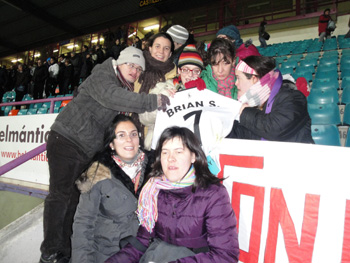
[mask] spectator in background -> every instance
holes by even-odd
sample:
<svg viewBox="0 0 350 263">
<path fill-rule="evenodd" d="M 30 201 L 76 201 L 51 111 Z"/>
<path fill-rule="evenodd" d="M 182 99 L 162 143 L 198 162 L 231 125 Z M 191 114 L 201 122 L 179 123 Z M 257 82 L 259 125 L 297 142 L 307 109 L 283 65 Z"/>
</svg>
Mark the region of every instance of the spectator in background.
<svg viewBox="0 0 350 263">
<path fill-rule="evenodd" d="M 59 66 L 56 62 L 56 58 L 52 57 L 50 59 L 50 65 L 48 69 L 49 76 L 47 81 L 45 94 L 46 92 L 46 97 L 48 97 L 51 95 L 55 95 L 55 90 L 58 84 Z"/>
<path fill-rule="evenodd" d="M 76 54 L 76 52 L 74 51 L 72 52 L 71 53 L 71 58 L 70 56 L 71 64 L 72 64 L 74 73 L 72 86 L 71 89 L 73 90 L 79 86 L 81 69 L 82 65 L 82 59 L 80 55 Z"/>
<path fill-rule="evenodd" d="M 272 57 L 255 56 L 251 56 L 240 61 L 236 68 L 236 84 L 238 88 L 238 99 L 242 104 L 240 112 L 239 120 L 235 120 L 231 133 L 226 137 L 231 138 L 291 142 L 314 143 L 311 134 L 311 120 L 308 113 L 306 97 L 300 92 L 296 88 L 295 84 L 288 80 L 283 81 L 280 71 L 275 69 L 275 61 Z"/>
<path fill-rule="evenodd" d="M 229 25 L 229 26 L 223 28 L 219 30 L 216 34 L 217 38 L 224 38 L 234 43 L 235 47 L 236 58 L 237 57 L 241 59 L 242 59 L 248 56 L 255 55 L 259 54 L 258 49 L 252 44 L 252 40 L 250 39 L 244 43 L 242 39 L 241 38 L 240 33 L 237 27 L 233 25 Z"/>
<path fill-rule="evenodd" d="M 83 81 L 90 75 L 93 67 L 93 64 L 92 59 L 90 53 L 86 53 L 85 55 L 85 59 L 83 59 L 82 70 L 81 68 L 80 79 Z"/>
<path fill-rule="evenodd" d="M 187 43 L 187 41 L 189 37 L 189 33 L 186 28 L 185 28 L 180 25 L 173 25 L 166 31 L 171 37 L 174 43 L 174 50 L 172 54 L 172 59 L 175 65 L 177 66 L 179 57 Z"/>
<path fill-rule="evenodd" d="M 143 253 L 130 244 L 127 245 L 105 262 L 112 263 L 126 262 L 130 263 L 143 262 L 201 262 L 234 263 L 238 262 L 239 250 L 236 217 L 231 205 L 227 189 L 220 183 L 222 180 L 213 175 L 209 170 L 207 160 L 199 142 L 195 135 L 187 128 L 174 126 L 164 130 L 158 142 L 155 152 L 156 158 L 150 178 L 141 191 L 137 213 L 141 225 L 137 234 L 137 238 L 142 245 L 150 249 Z"/>
<path fill-rule="evenodd" d="M 47 67 L 44 65 L 43 64 L 41 59 L 38 59 L 37 62 L 37 66 L 35 69 L 32 80 L 33 80 L 34 86 L 33 98 L 36 99 L 42 99 L 43 97 L 43 95 L 45 83 L 49 75 Z"/>
<path fill-rule="evenodd" d="M 266 21 L 262 21 L 260 24 L 258 34 L 259 32 L 259 37 L 260 45 L 262 48 L 266 48 L 267 46 L 266 40 L 270 39 L 269 38 L 269 36 L 267 32 L 266 31 L 266 26 L 267 22 Z"/>
<path fill-rule="evenodd" d="M 16 74 L 15 72 L 14 85 L 14 89 L 16 93 L 16 97 L 15 101 L 21 101 L 23 98 L 26 93 L 27 95 L 28 88 L 28 84 L 30 80 L 30 75 L 27 69 L 25 69 L 23 64 L 18 64 Z"/>
<path fill-rule="evenodd" d="M 328 25 L 328 22 L 332 19 L 330 15 L 330 9 L 326 8 L 328 9 L 325 9 L 323 14 L 319 17 L 318 27 L 319 35 L 319 42 L 323 42 L 325 38 L 330 38 L 331 31 L 327 29 Z"/>
<path fill-rule="evenodd" d="M 119 114 L 106 129 L 102 149 L 95 157 L 91 165 L 79 178 L 76 182 L 78 188 L 81 192 L 80 199 L 74 219 L 72 241 L 72 258 L 71 262 L 77 262 L 92 263 L 103 262 L 109 257 L 119 251 L 123 239 L 132 236 L 136 236 L 139 224 L 135 211 L 137 210 L 137 200 L 153 163 L 153 159 L 150 153 L 144 151 L 140 148 L 139 135 L 139 131 L 131 117 Z"/>
<path fill-rule="evenodd" d="M 67 58 L 66 57 L 64 65 L 65 64 L 63 75 L 63 81 L 62 90 L 60 90 L 60 94 L 64 95 L 72 92 L 73 90 L 74 73 L 74 69 L 70 59 L 71 58 Z"/>
<path fill-rule="evenodd" d="M 1 100 L 3 95 L 6 91 L 6 86 L 8 79 L 8 74 L 5 66 L 0 67 L 0 98 Z"/>
<path fill-rule="evenodd" d="M 137 36 L 135 36 L 133 40 L 133 42 L 132 46 L 142 50 L 142 43 L 139 37 Z"/>
<path fill-rule="evenodd" d="M 141 113 L 158 109 L 166 110 L 166 106 L 170 103 L 168 97 L 161 95 L 154 95 L 138 94 L 133 92 L 133 84 L 145 68 L 145 61 L 141 50 L 130 47 L 122 51 L 117 61 L 110 58 L 103 63 L 95 67 L 90 77 L 81 84 L 77 96 L 59 113 L 52 126 L 47 143 L 47 154 L 50 174 L 49 193 L 45 200 L 44 213 L 44 239 L 41 245 L 41 263 L 56 262 L 68 262 L 71 251 L 71 239 L 73 218 L 79 199 L 79 192 L 74 183 L 90 163 L 93 157 L 103 146 L 103 133 L 118 113 L 123 112 L 128 113 L 132 112 Z"/>
<path fill-rule="evenodd" d="M 64 77 L 65 65 L 65 55 L 61 54 L 58 58 L 58 62 L 59 68 L 58 83 L 60 91 L 60 94 L 63 94 Z"/>
<path fill-rule="evenodd" d="M 105 55 L 100 44 L 97 44 L 95 47 L 95 53 L 97 56 L 96 62 L 94 63 L 99 64 L 100 64 L 104 62 L 105 58 Z"/>
<path fill-rule="evenodd" d="M 111 54 L 114 59 L 117 60 L 120 54 L 121 50 L 121 46 L 120 39 L 116 39 L 115 42 L 116 43 L 112 46 L 111 50 Z"/>
</svg>

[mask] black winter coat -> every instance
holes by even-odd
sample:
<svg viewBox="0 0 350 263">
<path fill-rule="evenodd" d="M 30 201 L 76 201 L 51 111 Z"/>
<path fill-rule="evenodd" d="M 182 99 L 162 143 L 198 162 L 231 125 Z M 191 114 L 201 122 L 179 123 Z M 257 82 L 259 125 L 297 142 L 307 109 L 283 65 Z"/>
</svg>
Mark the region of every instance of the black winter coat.
<svg viewBox="0 0 350 263">
<path fill-rule="evenodd" d="M 311 134 L 311 120 L 307 108 L 307 101 L 305 96 L 299 91 L 294 89 L 295 85 L 291 83 L 284 82 L 275 99 L 269 114 L 265 114 L 266 104 L 262 111 L 256 108 L 247 107 L 242 112 L 240 118 L 240 122 L 235 121 L 231 131 L 227 138 L 233 138 L 259 140 L 263 137 L 264 139 L 272 141 L 310 143 L 314 143 Z"/>
</svg>

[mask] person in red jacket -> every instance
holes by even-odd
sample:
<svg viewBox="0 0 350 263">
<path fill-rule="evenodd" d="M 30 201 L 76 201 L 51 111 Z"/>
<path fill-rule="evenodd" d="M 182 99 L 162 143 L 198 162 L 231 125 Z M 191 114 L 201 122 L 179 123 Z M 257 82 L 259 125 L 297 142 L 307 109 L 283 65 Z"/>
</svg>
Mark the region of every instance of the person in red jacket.
<svg viewBox="0 0 350 263">
<path fill-rule="evenodd" d="M 323 42 L 325 37 L 328 38 L 330 38 L 330 35 L 331 31 L 327 29 L 328 23 L 331 19 L 332 20 L 330 16 L 330 9 L 325 9 L 324 12 L 324 14 L 319 17 L 318 27 L 319 33 L 319 42 Z"/>
</svg>

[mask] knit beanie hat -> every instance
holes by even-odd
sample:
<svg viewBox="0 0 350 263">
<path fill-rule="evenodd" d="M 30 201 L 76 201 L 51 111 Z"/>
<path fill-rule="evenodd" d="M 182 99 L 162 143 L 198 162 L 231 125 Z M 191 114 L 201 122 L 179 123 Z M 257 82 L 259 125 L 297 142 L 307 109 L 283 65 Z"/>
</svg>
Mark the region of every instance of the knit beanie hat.
<svg viewBox="0 0 350 263">
<path fill-rule="evenodd" d="M 138 65 L 142 67 L 143 70 L 145 70 L 145 60 L 143 55 L 142 50 L 139 49 L 134 47 L 130 46 L 121 51 L 119 58 L 117 60 L 117 65 L 119 65 L 127 63 L 133 63 Z"/>
<path fill-rule="evenodd" d="M 191 65 L 198 66 L 202 71 L 204 67 L 202 58 L 201 57 L 193 44 L 190 44 L 185 47 L 180 55 L 178 63 L 178 68 L 180 68 L 185 65 Z"/>
<path fill-rule="evenodd" d="M 240 33 L 236 26 L 232 25 L 225 27 L 219 30 L 216 34 L 216 36 L 221 35 L 225 35 L 235 40 L 235 44 L 236 48 L 240 47 L 243 43 L 243 41 L 241 38 Z"/>
<path fill-rule="evenodd" d="M 310 93 L 310 89 L 307 81 L 304 77 L 299 77 L 298 79 L 297 77 L 296 83 L 297 89 L 302 92 L 305 96 L 306 97 L 308 97 Z"/>
<path fill-rule="evenodd" d="M 179 25 L 174 25 L 170 27 L 166 32 L 167 33 L 172 37 L 173 41 L 178 43 L 181 44 L 185 44 L 189 36 L 189 32 L 183 27 Z"/>
</svg>

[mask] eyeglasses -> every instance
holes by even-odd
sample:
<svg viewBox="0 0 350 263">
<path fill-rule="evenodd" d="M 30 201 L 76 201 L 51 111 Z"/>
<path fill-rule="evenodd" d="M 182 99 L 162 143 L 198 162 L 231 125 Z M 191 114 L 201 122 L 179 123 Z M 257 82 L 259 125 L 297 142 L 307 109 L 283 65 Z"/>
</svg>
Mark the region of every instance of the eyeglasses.
<svg viewBox="0 0 350 263">
<path fill-rule="evenodd" d="M 129 68 L 130 70 L 135 69 L 137 69 L 135 70 L 139 73 L 142 73 L 143 71 L 144 70 L 140 67 L 137 67 L 135 64 L 131 63 L 125 63 Z"/>
<path fill-rule="evenodd" d="M 134 131 L 129 134 L 125 132 L 119 132 L 116 134 L 116 138 L 117 140 L 122 142 L 126 140 L 127 140 L 127 136 L 132 140 L 137 139 L 135 138 L 139 138 L 139 135 L 137 131 Z"/>
<path fill-rule="evenodd" d="M 199 69 L 193 69 L 193 70 L 186 68 L 182 68 L 180 69 L 182 73 L 187 74 L 189 74 L 189 72 L 192 72 L 194 76 L 195 75 L 199 75 L 201 74 L 201 70 Z"/>
</svg>

